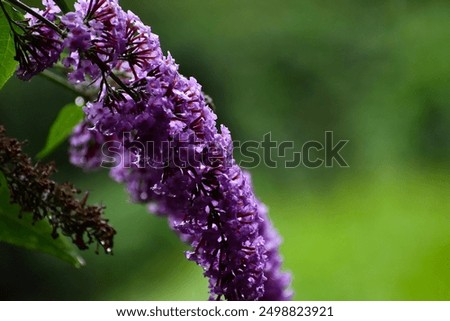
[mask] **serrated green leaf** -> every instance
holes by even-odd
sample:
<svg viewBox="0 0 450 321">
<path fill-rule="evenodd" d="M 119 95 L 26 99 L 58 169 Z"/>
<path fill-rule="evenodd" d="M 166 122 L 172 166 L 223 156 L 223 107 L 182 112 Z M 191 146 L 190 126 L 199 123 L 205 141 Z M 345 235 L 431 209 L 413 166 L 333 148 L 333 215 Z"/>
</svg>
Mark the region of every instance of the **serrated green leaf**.
<svg viewBox="0 0 450 321">
<path fill-rule="evenodd" d="M 75 126 L 82 120 L 84 116 L 83 112 L 81 108 L 75 104 L 69 104 L 61 109 L 56 119 L 52 125 L 50 129 L 45 147 L 38 153 L 37 157 L 41 159 L 45 157 L 49 154 L 68 138 L 72 131 Z"/>
<path fill-rule="evenodd" d="M 79 255 L 72 244 L 62 237 L 54 239 L 51 236 L 52 229 L 48 222 L 44 221 L 37 222 L 32 224 L 32 214 L 23 213 L 21 218 L 19 217 L 20 211 L 20 207 L 14 204 L 10 204 L 9 190 L 6 181 L 2 172 L 0 172 L 0 242 L 4 242 L 25 248 L 31 250 L 43 252 L 58 258 L 78 268 L 84 265 L 84 261 Z"/>
<path fill-rule="evenodd" d="M 13 74 L 16 68 L 17 63 L 14 59 L 15 54 L 14 41 L 10 31 L 10 27 L 3 11 L 0 9 L 0 90 L 7 81 Z"/>
</svg>

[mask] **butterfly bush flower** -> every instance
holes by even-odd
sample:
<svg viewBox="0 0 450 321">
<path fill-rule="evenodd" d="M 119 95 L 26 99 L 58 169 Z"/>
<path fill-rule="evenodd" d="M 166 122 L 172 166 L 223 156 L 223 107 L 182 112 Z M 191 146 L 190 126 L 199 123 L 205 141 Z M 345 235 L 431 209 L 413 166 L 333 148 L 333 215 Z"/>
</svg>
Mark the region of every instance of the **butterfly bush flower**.
<svg viewBox="0 0 450 321">
<path fill-rule="evenodd" d="M 70 159 L 73 164 L 88 169 L 104 166 L 106 159 L 112 159 L 114 164 L 110 172 L 112 179 L 125 184 L 133 201 L 146 204 L 151 212 L 168 218 L 170 225 L 184 241 L 192 246 L 186 257 L 200 265 L 209 281 L 210 300 L 289 300 L 293 294 L 289 291 L 290 275 L 281 271 L 281 259 L 279 252 L 280 237 L 271 224 L 266 208 L 255 196 L 249 174 L 237 165 L 232 153 L 233 145 L 229 130 L 223 124 L 218 128 L 216 121 L 217 117 L 206 101 L 200 84 L 193 78 L 188 78 L 180 74 L 177 64 L 170 54 L 163 55 L 158 37 L 131 12 L 122 10 L 117 1 L 95 0 L 77 0 L 74 11 L 60 16 L 59 23 L 66 35 L 60 42 L 69 55 L 62 61 L 69 70 L 68 79 L 75 84 L 85 83 L 97 88 L 99 93 L 95 101 L 88 102 L 84 108 L 86 118 L 74 131 L 70 141 Z M 44 2 L 48 10 L 54 10 L 54 3 Z"/>
<path fill-rule="evenodd" d="M 15 25 L 19 30 L 12 28 L 16 52 L 15 59 L 20 63 L 16 73 L 18 77 L 23 80 L 29 80 L 35 75 L 52 66 L 59 60 L 63 48 L 60 33 L 53 27 L 48 25 L 41 20 L 30 14 L 26 14 L 24 22 Z M 61 12 L 58 6 L 56 6 L 53 0 L 44 0 L 45 9 L 41 10 L 35 9 L 36 12 L 47 21 L 51 23 L 55 21 L 59 13 Z"/>
</svg>

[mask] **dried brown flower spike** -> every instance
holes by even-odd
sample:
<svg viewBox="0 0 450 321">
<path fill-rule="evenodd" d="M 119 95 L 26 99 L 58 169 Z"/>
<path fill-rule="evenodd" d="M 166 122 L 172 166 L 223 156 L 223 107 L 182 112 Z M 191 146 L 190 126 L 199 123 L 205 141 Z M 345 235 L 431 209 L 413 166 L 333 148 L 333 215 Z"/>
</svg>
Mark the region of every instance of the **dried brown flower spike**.
<svg viewBox="0 0 450 321">
<path fill-rule="evenodd" d="M 116 232 L 108 223 L 107 219 L 103 218 L 103 206 L 86 205 L 88 194 L 87 192 L 81 200 L 76 196 L 81 192 L 69 183 L 59 184 L 49 178 L 56 171 L 55 164 L 33 164 L 30 158 L 22 150 L 23 142 L 6 136 L 4 127 L 0 125 L 0 170 L 6 178 L 11 193 L 11 202 L 20 205 L 22 212 L 32 213 L 34 222 L 41 220 L 46 218 L 53 227 L 52 237 L 57 238 L 60 233 L 71 238 L 74 244 L 81 250 L 87 249 L 90 244 L 97 242 L 97 253 L 99 245 L 103 247 L 106 253 L 112 253 L 113 239 Z"/>
</svg>

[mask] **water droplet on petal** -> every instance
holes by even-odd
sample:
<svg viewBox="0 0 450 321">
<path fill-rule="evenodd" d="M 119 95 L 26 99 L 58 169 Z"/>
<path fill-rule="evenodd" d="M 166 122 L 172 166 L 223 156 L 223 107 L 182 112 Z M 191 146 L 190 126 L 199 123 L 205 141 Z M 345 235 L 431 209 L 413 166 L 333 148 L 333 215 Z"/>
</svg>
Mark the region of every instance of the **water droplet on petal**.
<svg viewBox="0 0 450 321">
<path fill-rule="evenodd" d="M 85 101 L 83 97 L 80 96 L 75 99 L 75 104 L 80 107 L 84 105 L 85 103 Z"/>
</svg>

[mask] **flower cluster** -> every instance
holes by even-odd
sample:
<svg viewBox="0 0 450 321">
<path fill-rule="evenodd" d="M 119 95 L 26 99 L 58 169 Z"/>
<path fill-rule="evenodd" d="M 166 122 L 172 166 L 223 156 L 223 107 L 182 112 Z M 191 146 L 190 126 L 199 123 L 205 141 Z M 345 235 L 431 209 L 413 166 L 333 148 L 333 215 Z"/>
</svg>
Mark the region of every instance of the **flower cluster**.
<svg viewBox="0 0 450 321">
<path fill-rule="evenodd" d="M 77 0 L 74 11 L 60 16 L 57 22 L 63 32 L 62 45 L 68 53 L 62 62 L 69 70 L 68 79 L 75 84 L 85 83 L 98 88 L 99 94 L 96 101 L 88 102 L 84 108 L 86 119 L 75 130 L 71 139 L 71 161 L 78 166 L 91 169 L 100 166 L 105 157 L 114 157 L 117 163 L 111 170 L 111 177 L 126 185 L 133 201 L 147 204 L 151 212 L 168 217 L 171 226 L 192 248 L 186 257 L 200 265 L 209 279 L 210 299 L 243 300 L 288 300 L 292 296 L 289 289 L 290 275 L 280 271 L 281 260 L 278 251 L 280 240 L 268 217 L 266 207 L 255 197 L 249 175 L 236 164 L 232 154 L 232 142 L 229 130 L 223 125 L 217 128 L 215 114 L 206 101 L 200 85 L 194 78 L 187 78 L 179 73 L 178 66 L 170 54 L 163 56 L 158 37 L 131 12 L 123 11 L 116 0 Z M 101 147 L 108 142 L 117 142 L 125 153 L 120 155 L 109 150 L 105 154 Z M 54 2 L 46 1 L 47 10 L 56 12 Z M 149 142 L 158 148 L 147 149 Z"/>
<path fill-rule="evenodd" d="M 28 80 L 35 75 L 50 67 L 57 62 L 63 49 L 60 32 L 53 23 L 61 11 L 59 7 L 55 5 L 54 0 L 42 0 L 45 6 L 44 10 L 35 9 L 37 15 L 25 14 L 26 21 L 14 24 L 19 30 L 12 28 L 14 39 L 16 54 L 15 58 L 19 63 L 19 67 L 17 71 L 17 76 L 23 80 Z"/>
</svg>

